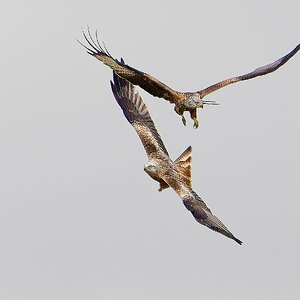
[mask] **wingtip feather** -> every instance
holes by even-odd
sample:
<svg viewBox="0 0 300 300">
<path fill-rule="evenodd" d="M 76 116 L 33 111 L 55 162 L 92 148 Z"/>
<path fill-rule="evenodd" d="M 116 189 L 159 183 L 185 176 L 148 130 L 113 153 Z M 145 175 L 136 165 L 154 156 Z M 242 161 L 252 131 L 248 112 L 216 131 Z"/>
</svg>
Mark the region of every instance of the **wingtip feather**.
<svg viewBox="0 0 300 300">
<path fill-rule="evenodd" d="M 236 238 L 234 238 L 234 242 L 235 241 L 240 245 L 244 244 L 243 243 L 242 241 Z"/>
</svg>

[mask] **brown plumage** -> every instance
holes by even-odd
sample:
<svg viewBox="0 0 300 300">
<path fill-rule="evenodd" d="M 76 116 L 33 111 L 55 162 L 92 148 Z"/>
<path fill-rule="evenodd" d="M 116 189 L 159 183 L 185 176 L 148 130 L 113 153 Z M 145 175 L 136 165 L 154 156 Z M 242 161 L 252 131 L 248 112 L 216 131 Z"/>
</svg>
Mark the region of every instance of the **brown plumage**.
<svg viewBox="0 0 300 300">
<path fill-rule="evenodd" d="M 197 109 L 199 107 L 203 108 L 203 105 L 217 105 L 215 101 L 207 101 L 201 100 L 207 95 L 219 89 L 231 84 L 241 81 L 246 80 L 267 74 L 273 72 L 288 61 L 293 56 L 300 50 L 300 44 L 288 54 L 279 59 L 274 62 L 256 69 L 252 72 L 239 76 L 224 80 L 199 91 L 193 92 L 179 92 L 172 89 L 152 76 L 136 69 L 126 64 L 123 60 L 119 61 L 111 56 L 104 45 L 103 48 L 98 41 L 97 32 L 96 33 L 96 38 L 94 41 L 88 29 L 88 37 L 83 30 L 84 37 L 89 46 L 88 47 L 79 42 L 82 45 L 88 50 L 87 52 L 108 66 L 120 76 L 134 84 L 139 86 L 152 95 L 156 97 L 163 98 L 175 104 L 175 110 L 182 118 L 184 125 L 187 124 L 183 115 L 184 111 L 189 111 L 191 117 L 194 121 L 194 127 L 198 128 Z"/>
<path fill-rule="evenodd" d="M 160 136 L 157 131 L 145 104 L 139 94 L 135 92 L 133 84 L 120 77 L 114 71 L 114 82 L 111 82 L 112 91 L 126 118 L 136 131 L 140 138 L 144 147 L 149 160 L 144 167 L 145 172 L 152 178 L 159 182 L 159 191 L 169 187 L 173 188 L 182 200 L 185 206 L 199 223 L 232 239 L 241 245 L 242 242 L 233 235 L 227 228 L 211 211 L 197 194 L 192 190 L 191 175 L 191 147 L 189 147 L 174 161 L 171 160 Z"/>
</svg>

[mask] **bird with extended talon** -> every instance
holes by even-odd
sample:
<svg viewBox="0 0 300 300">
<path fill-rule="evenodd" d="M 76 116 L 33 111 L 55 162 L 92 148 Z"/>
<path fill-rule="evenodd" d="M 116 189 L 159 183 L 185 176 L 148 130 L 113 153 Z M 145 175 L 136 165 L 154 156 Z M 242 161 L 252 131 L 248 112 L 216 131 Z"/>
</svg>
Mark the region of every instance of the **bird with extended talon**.
<svg viewBox="0 0 300 300">
<path fill-rule="evenodd" d="M 83 30 L 83 35 L 89 47 L 86 46 L 79 41 L 78 42 L 88 50 L 87 52 L 108 66 L 113 70 L 121 77 L 134 84 L 139 86 L 155 97 L 163 98 L 175 104 L 175 112 L 181 116 L 183 124 L 186 125 L 186 121 L 183 115 L 185 111 L 189 111 L 190 115 L 194 122 L 194 128 L 198 128 L 199 124 L 197 117 L 197 108 L 203 108 L 204 105 L 216 105 L 216 101 L 206 101 L 202 100 L 204 97 L 213 92 L 228 85 L 260 76 L 273 72 L 288 61 L 293 56 L 300 50 L 300 44 L 286 55 L 274 62 L 258 68 L 252 72 L 239 76 L 230 78 L 219 82 L 199 91 L 193 92 L 179 92 L 172 89 L 157 79 L 150 75 L 134 68 L 126 64 L 123 59 L 119 61 L 111 56 L 104 44 L 101 47 L 96 31 L 95 39 L 93 39 L 88 28 L 88 37 Z"/>
</svg>

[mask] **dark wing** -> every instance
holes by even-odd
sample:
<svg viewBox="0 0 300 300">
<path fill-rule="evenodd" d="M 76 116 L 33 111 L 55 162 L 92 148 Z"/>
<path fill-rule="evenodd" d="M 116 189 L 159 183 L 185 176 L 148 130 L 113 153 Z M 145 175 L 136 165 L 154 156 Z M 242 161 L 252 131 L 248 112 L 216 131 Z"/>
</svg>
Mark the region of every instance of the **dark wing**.
<svg viewBox="0 0 300 300">
<path fill-rule="evenodd" d="M 112 57 L 105 47 L 105 46 L 102 47 L 99 42 L 97 36 L 97 31 L 96 34 L 96 40 L 93 39 L 91 35 L 88 29 L 88 38 L 83 30 L 83 35 L 86 41 L 90 47 L 87 47 L 80 42 L 79 43 L 87 49 L 89 54 L 93 56 L 116 72 L 118 75 L 134 84 L 139 86 L 149 93 L 156 97 L 163 98 L 173 103 L 175 99 L 182 97 L 181 93 L 179 93 L 170 88 L 166 85 L 155 78 L 128 65 L 124 63 L 123 59 L 120 61 Z"/>
<path fill-rule="evenodd" d="M 291 52 L 279 59 L 274 62 L 256 69 L 252 72 L 240 76 L 227 79 L 215 84 L 208 87 L 198 92 L 202 98 L 207 95 L 217 90 L 226 86 L 237 82 L 254 78 L 258 76 L 266 75 L 267 74 L 273 72 L 283 65 L 292 57 L 298 52 L 300 48 L 300 44 L 295 48 L 291 51 Z"/>
<path fill-rule="evenodd" d="M 192 214 L 196 220 L 198 222 L 217 232 L 218 232 L 232 239 L 238 243 L 238 244 L 242 244 L 242 241 L 241 241 L 234 236 L 228 229 L 216 216 L 212 214 L 210 210 L 199 196 L 193 191 L 192 192 L 188 194 L 184 197 L 182 199 L 185 206 Z"/>
<path fill-rule="evenodd" d="M 135 129 L 141 140 L 146 151 L 148 157 L 150 158 L 154 156 L 156 157 L 164 155 L 169 155 L 160 136 L 157 131 L 147 108 L 140 95 L 134 90 L 134 86 L 126 80 L 120 77 L 113 71 L 113 78 L 114 82 L 111 81 L 111 87 L 115 98 L 118 103 L 122 109 L 125 117 L 131 124 Z"/>
<path fill-rule="evenodd" d="M 171 187 L 172 187 L 182 200 L 185 206 L 192 214 L 196 220 L 198 222 L 203 225 L 232 239 L 241 245 L 243 242 L 236 238 L 220 220 L 214 215 L 212 213 L 203 200 L 190 188 L 185 184 L 178 172 L 174 171 L 165 170 L 161 176 L 162 179 Z"/>
</svg>

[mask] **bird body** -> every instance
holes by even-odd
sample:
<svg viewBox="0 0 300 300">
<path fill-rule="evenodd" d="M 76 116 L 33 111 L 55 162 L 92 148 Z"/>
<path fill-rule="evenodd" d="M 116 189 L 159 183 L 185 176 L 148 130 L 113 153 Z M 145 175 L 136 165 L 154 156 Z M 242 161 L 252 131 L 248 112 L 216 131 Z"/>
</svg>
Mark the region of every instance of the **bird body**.
<svg viewBox="0 0 300 300">
<path fill-rule="evenodd" d="M 154 158 L 150 158 L 148 162 L 144 166 L 144 171 L 153 179 L 160 183 L 159 190 L 160 191 L 169 187 L 168 183 L 163 180 L 164 175 L 164 170 L 175 170 L 176 173 L 173 174 L 173 177 L 176 177 L 177 179 L 184 182 L 187 186 L 192 187 L 191 174 L 191 153 L 192 149 L 190 145 L 177 159 L 173 162 L 167 154 L 163 155 L 162 157 L 158 156 Z M 174 176 L 176 174 L 178 175 Z"/>
<path fill-rule="evenodd" d="M 197 222 L 232 239 L 238 243 L 243 243 L 233 235 L 228 229 L 211 211 L 200 197 L 195 192 L 192 188 L 191 173 L 191 154 L 192 148 L 188 147 L 175 161 L 171 160 L 160 136 L 157 131 L 146 106 L 139 94 L 135 92 L 133 84 L 120 77 L 114 71 L 114 79 L 111 83 L 112 90 L 116 100 L 128 121 L 135 129 L 145 149 L 149 161 L 144 166 L 144 171 L 153 179 L 159 182 L 159 191 L 171 187 L 178 195 L 182 200 L 184 205 L 193 215 Z"/>
</svg>

